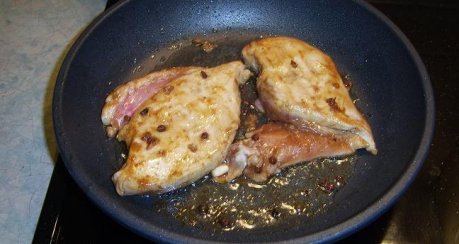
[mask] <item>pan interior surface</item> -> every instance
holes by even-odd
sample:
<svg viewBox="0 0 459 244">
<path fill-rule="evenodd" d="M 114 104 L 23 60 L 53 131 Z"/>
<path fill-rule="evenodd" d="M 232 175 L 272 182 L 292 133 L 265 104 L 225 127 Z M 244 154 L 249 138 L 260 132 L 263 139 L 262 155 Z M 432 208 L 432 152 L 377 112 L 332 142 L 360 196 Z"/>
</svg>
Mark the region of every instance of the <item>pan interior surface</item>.
<svg viewBox="0 0 459 244">
<path fill-rule="evenodd" d="M 298 240 L 305 241 L 328 241 L 340 238 L 374 219 L 404 191 L 421 165 L 432 130 L 433 103 L 428 77 L 416 54 L 399 32 L 363 3 L 347 1 L 249 1 L 245 2 L 187 1 L 141 1 L 125 1 L 100 17 L 85 31 L 69 53 L 59 74 L 54 97 L 54 119 L 59 148 L 67 168 L 80 187 L 97 205 L 121 224 L 150 239 L 173 242 L 198 240 L 241 242 Z M 273 225 L 260 228 L 218 232 L 183 224 L 167 211 L 157 211 L 167 196 L 150 196 L 118 197 L 110 178 L 121 166 L 124 160 L 121 155 L 126 150 L 122 144 L 107 138 L 100 120 L 100 113 L 106 96 L 118 85 L 128 80 L 165 67 L 192 65 L 213 66 L 229 61 L 240 59 L 240 50 L 249 41 L 261 36 L 282 35 L 297 37 L 319 48 L 332 57 L 343 75 L 348 75 L 353 82 L 352 97 L 357 99 L 356 106 L 366 115 L 372 128 L 379 151 L 376 157 L 360 151 L 348 170 L 354 171 L 346 185 L 335 194 L 332 204 L 322 213 L 313 217 L 299 215 L 280 225 Z M 195 37 L 217 43 L 218 47 L 208 54 L 190 43 Z M 176 198 L 190 194 L 191 186 L 175 193 Z M 174 206 L 166 204 L 162 209 Z"/>
</svg>

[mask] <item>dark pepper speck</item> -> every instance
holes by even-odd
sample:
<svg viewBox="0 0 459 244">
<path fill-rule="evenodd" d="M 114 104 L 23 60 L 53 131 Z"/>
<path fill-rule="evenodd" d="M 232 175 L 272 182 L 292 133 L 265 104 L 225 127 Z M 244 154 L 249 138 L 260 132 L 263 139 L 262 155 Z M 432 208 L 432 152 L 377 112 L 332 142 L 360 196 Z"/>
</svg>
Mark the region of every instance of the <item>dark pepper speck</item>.
<svg viewBox="0 0 459 244">
<path fill-rule="evenodd" d="M 281 213 L 275 208 L 273 208 L 270 212 L 271 217 L 276 218 L 276 219 L 280 217 L 281 215 Z"/>
<path fill-rule="evenodd" d="M 201 139 L 205 140 L 209 138 L 209 134 L 207 132 L 203 132 L 201 135 Z"/>
<path fill-rule="evenodd" d="M 200 73 L 202 78 L 206 79 L 208 76 L 206 72 L 202 71 Z"/>
<path fill-rule="evenodd" d="M 146 116 L 148 113 L 149 109 L 148 108 L 144 108 L 140 113 L 141 116 Z"/>
<path fill-rule="evenodd" d="M 188 149 L 192 152 L 196 152 L 197 150 L 197 149 L 196 145 L 192 144 L 188 144 Z"/>
<path fill-rule="evenodd" d="M 164 125 L 160 125 L 157 127 L 157 131 L 159 132 L 163 132 L 167 130 L 167 127 Z"/>
<path fill-rule="evenodd" d="M 272 156 L 270 157 L 269 158 L 269 163 L 273 165 L 277 163 L 277 158 L 273 156 Z"/>
<path fill-rule="evenodd" d="M 159 142 L 159 139 L 153 136 L 152 136 L 150 132 L 146 132 L 141 138 L 142 140 L 146 142 L 147 146 L 147 149 L 151 149 L 154 146 Z"/>
<path fill-rule="evenodd" d="M 326 99 L 326 101 L 329 106 L 331 111 L 336 112 L 342 112 L 342 110 L 338 105 L 336 101 L 336 100 L 335 96 L 334 98 L 330 98 Z"/>
</svg>

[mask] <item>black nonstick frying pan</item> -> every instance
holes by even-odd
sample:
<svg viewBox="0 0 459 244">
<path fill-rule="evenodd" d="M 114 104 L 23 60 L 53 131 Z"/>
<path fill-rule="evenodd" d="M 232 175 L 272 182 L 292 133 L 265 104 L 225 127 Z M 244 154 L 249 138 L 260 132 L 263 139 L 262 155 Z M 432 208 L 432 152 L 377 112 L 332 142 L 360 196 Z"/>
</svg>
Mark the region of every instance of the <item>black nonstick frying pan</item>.
<svg viewBox="0 0 459 244">
<path fill-rule="evenodd" d="M 363 1 L 203 1 L 163 1 L 133 0 L 118 3 L 100 16 L 84 31 L 68 53 L 60 71 L 55 89 L 53 105 L 54 124 L 60 152 L 71 175 L 87 195 L 107 214 L 136 233 L 153 240 L 171 242 L 215 241 L 220 242 L 330 242 L 345 237 L 375 219 L 392 205 L 408 187 L 418 172 L 428 150 L 433 130 L 434 105 L 432 91 L 427 73 L 418 55 L 404 35 L 389 20 Z M 121 143 L 107 138 L 100 120 L 100 112 L 107 94 L 122 82 L 165 67 L 191 65 L 213 66 L 232 60 L 240 59 L 240 48 L 250 40 L 269 35 L 283 35 L 297 37 L 323 50 L 333 58 L 339 70 L 353 81 L 352 96 L 357 99 L 357 106 L 367 117 L 372 128 L 379 151 L 376 157 L 362 151 L 357 152 L 352 174 L 345 185 L 333 197 L 333 202 L 319 214 L 311 217 L 300 216 L 290 218 L 276 225 L 233 231 L 212 231 L 186 224 L 168 213 L 170 207 L 161 200 L 161 196 L 120 197 L 116 193 L 111 180 L 112 174 L 122 166 L 125 149 Z M 207 53 L 191 43 L 196 38 L 208 40 L 219 45 L 214 51 Z M 170 193 L 179 198 L 194 189 Z M 291 190 L 293 186 L 285 187 L 285 191 Z"/>
</svg>

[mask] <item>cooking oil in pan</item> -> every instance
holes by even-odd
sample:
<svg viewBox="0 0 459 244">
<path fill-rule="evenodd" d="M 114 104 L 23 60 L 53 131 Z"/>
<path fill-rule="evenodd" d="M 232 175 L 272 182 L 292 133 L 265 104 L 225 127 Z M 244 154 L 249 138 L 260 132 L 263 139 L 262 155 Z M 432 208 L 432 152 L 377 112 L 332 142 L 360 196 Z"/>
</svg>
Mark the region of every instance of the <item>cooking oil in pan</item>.
<svg viewBox="0 0 459 244">
<path fill-rule="evenodd" d="M 253 40 L 258 39 L 263 36 L 270 36 L 270 34 L 259 32 L 228 28 L 222 30 L 212 29 L 207 33 L 202 33 L 195 36 L 185 37 L 179 38 L 168 43 L 164 43 L 163 47 L 153 48 L 151 53 L 146 53 L 144 58 L 136 58 L 133 64 L 132 72 L 124 73 L 122 80 L 129 80 L 143 76 L 150 72 L 165 68 L 181 66 L 198 66 L 211 67 L 235 60 L 240 60 L 240 54 L 243 46 Z"/>
<path fill-rule="evenodd" d="M 239 178 L 230 183 L 220 184 L 213 182 L 210 176 L 205 177 L 191 186 L 175 192 L 164 194 L 160 196 L 162 203 L 158 205 L 157 211 L 164 211 L 186 224 L 212 231 L 234 231 L 245 229 L 261 228 L 273 225 L 279 225 L 299 216 L 311 217 L 321 213 L 332 203 L 334 193 L 345 185 L 352 171 L 356 156 L 337 159 L 320 159 L 304 163 L 291 167 L 272 177 L 265 183 L 256 183 L 244 177 Z"/>
</svg>

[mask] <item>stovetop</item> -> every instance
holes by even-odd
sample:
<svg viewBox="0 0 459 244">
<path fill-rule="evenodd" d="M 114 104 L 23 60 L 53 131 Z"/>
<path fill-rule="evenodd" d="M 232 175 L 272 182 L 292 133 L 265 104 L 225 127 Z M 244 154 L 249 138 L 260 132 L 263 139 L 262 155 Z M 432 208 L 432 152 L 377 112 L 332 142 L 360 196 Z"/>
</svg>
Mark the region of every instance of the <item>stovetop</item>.
<svg viewBox="0 0 459 244">
<path fill-rule="evenodd" d="M 459 3 L 455 1 L 373 0 L 368 1 L 392 20 L 406 35 L 416 48 L 425 64 L 430 75 L 435 96 L 436 110 L 436 128 L 430 152 L 420 173 L 410 188 L 401 198 L 396 205 L 370 225 L 338 243 L 459 243 L 459 111 L 456 107 L 459 101 L 459 39 Z M 54 170 L 35 234 L 33 243 L 96 243 L 121 242 L 148 243 L 148 241 L 130 231 L 114 221 L 99 210 L 84 194 L 69 175 L 62 162 L 59 158 Z M 107 0 L 107 6 L 111 6 L 117 0 Z"/>
</svg>

